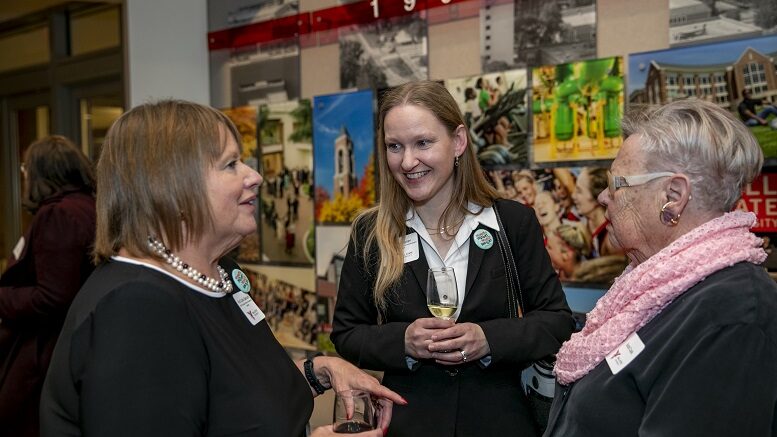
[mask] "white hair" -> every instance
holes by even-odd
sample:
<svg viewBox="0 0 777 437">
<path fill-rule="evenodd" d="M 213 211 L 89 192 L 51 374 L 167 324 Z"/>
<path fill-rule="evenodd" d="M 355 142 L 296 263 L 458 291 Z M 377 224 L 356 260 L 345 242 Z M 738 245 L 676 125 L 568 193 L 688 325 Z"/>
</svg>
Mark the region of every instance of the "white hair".
<svg viewBox="0 0 777 437">
<path fill-rule="evenodd" d="M 671 171 L 685 174 L 690 178 L 693 197 L 704 207 L 725 212 L 732 209 L 740 197 L 744 186 L 752 181 L 759 173 L 763 163 L 763 153 L 757 141 L 744 123 L 737 119 L 729 112 L 712 103 L 696 99 L 674 101 L 662 106 L 631 106 L 622 121 L 624 139 L 636 134 L 640 137 L 642 149 L 649 158 L 645 164 L 647 171 Z"/>
</svg>

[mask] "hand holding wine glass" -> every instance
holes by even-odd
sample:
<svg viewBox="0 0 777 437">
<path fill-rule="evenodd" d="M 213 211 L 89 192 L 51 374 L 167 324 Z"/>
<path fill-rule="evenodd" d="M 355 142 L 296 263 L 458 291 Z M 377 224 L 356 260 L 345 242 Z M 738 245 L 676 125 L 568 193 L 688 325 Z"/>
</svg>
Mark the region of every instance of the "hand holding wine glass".
<svg viewBox="0 0 777 437">
<path fill-rule="evenodd" d="M 427 283 L 427 305 L 431 313 L 436 317 L 446 320 L 451 320 L 458 309 L 458 298 L 457 283 L 453 267 L 429 268 Z"/>
<path fill-rule="evenodd" d="M 335 402 L 333 429 L 335 433 L 346 434 L 354 434 L 375 429 L 377 424 L 376 409 L 372 399 L 369 393 L 358 390 L 347 390 L 336 393 Z"/>
</svg>

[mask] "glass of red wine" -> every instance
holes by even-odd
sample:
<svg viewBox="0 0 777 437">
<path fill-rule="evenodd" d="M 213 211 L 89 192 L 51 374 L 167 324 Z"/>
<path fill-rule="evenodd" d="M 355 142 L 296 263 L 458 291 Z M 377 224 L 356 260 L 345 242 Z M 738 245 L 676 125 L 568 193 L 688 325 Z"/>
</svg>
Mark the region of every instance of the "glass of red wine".
<svg viewBox="0 0 777 437">
<path fill-rule="evenodd" d="M 335 401 L 333 429 L 335 433 L 350 434 L 358 433 L 375 429 L 376 425 L 376 411 L 375 406 L 369 393 L 357 390 L 347 390 L 336 393 Z"/>
</svg>

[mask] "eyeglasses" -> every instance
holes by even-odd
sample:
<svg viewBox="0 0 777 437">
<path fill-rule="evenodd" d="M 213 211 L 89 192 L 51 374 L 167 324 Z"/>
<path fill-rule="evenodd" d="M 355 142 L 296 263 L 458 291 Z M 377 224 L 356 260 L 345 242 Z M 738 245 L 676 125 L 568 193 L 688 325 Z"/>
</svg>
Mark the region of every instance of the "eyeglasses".
<svg viewBox="0 0 777 437">
<path fill-rule="evenodd" d="M 668 172 L 658 172 L 638 175 L 624 176 L 614 176 L 607 170 L 609 192 L 611 196 L 620 188 L 642 185 L 658 178 L 672 176 L 676 173 Z"/>
</svg>

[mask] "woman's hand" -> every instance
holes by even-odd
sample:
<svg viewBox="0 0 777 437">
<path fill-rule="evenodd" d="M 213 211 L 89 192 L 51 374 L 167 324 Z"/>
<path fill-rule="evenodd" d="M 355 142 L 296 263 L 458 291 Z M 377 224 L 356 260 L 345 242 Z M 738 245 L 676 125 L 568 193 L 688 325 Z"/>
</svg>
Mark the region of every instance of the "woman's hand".
<svg viewBox="0 0 777 437">
<path fill-rule="evenodd" d="M 490 347 L 483 331 L 479 325 L 472 323 L 461 323 L 439 332 L 434 333 L 431 337 L 432 342 L 428 346 L 431 357 L 435 359 L 437 363 L 445 365 L 456 365 L 464 363 L 466 355 L 466 362 L 476 361 L 485 356 L 490 354 Z"/>
<path fill-rule="evenodd" d="M 334 433 L 332 424 L 327 426 L 317 428 L 312 432 L 311 437 L 316 437 L 341 436 L 344 434 Z M 362 433 L 350 434 L 357 437 L 383 437 L 384 434 L 382 428 L 375 429 L 377 430 L 367 431 Z"/>
<path fill-rule="evenodd" d="M 392 414 L 393 402 L 404 406 L 408 402 L 395 392 L 381 385 L 377 379 L 344 360 L 334 357 L 319 356 L 314 359 L 314 372 L 322 384 L 331 386 L 336 393 L 347 390 L 361 390 L 371 394 L 376 403 L 377 417 L 378 430 L 387 430 Z M 349 418 L 353 414 L 350 410 L 348 414 Z"/>
<path fill-rule="evenodd" d="M 405 354 L 417 360 L 433 358 L 428 348 L 432 341 L 433 335 L 453 326 L 455 322 L 432 317 L 433 318 L 423 318 L 417 319 L 409 325 L 405 332 Z"/>
</svg>

